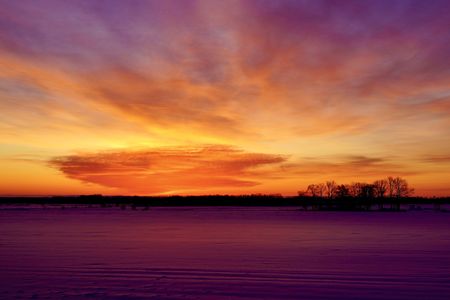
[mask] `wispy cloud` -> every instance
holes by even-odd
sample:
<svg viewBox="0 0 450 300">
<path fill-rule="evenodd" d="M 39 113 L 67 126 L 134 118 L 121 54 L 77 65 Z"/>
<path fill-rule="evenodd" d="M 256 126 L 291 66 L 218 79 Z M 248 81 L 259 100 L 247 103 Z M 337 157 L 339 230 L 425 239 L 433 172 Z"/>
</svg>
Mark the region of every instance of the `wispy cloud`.
<svg viewBox="0 0 450 300">
<path fill-rule="evenodd" d="M 39 8 L 18 3 L 7 3 L 0 12 L 4 17 L 0 47 L 4 53 L 18 57 L 31 67 L 60 70 L 69 81 L 62 86 L 49 86 L 48 79 L 34 72 L 31 79 L 45 88 L 43 92 L 52 95 L 61 90 L 74 97 L 69 107 L 89 102 L 81 116 L 89 116 L 87 124 L 99 116 L 86 114 L 94 107 L 107 108 L 122 113 L 123 123 L 141 121 L 152 134 L 162 129 L 177 131 L 182 127 L 193 134 L 230 139 L 266 138 L 274 133 L 268 127 L 273 125 L 272 118 L 278 119 L 276 130 L 290 137 L 342 133 L 351 135 L 371 132 L 385 121 L 399 121 L 397 112 L 420 114 L 426 121 L 429 111 L 418 111 L 415 103 L 408 100 L 421 95 L 448 91 L 449 40 L 443 32 L 446 18 L 435 17 L 449 10 L 447 3 L 437 1 L 424 7 L 420 2 L 392 2 L 362 3 L 350 1 L 338 6 L 326 1 L 314 4 L 301 2 L 280 1 L 276 4 L 257 1 L 230 2 L 226 6 L 216 1 L 138 2 L 132 5 L 119 2 L 109 10 L 96 3 L 83 4 L 43 1 Z M 40 105 L 40 110 L 51 109 L 56 101 Z M 447 107 L 446 99 L 429 106 Z M 435 118 L 446 119 L 445 115 L 434 115 Z M 59 17 L 70 13 L 70 18 Z M 7 110 L 15 110 L 12 104 Z"/>
<path fill-rule="evenodd" d="M 450 155 L 430 155 L 426 156 L 425 155 L 422 159 L 421 157 L 421 161 L 428 163 L 439 164 L 445 164 L 450 163 Z"/>
<path fill-rule="evenodd" d="M 395 162 L 395 160 L 385 157 L 369 157 L 362 155 L 349 155 L 347 156 L 323 157 L 310 157 L 302 159 L 299 161 L 288 166 L 292 173 L 300 176 L 304 176 L 308 175 L 312 176 L 325 175 L 329 178 L 338 178 L 342 177 L 351 178 L 367 178 L 384 177 L 394 175 L 399 175 L 403 176 L 416 174 L 418 170 L 411 170 L 408 166 L 403 163 Z"/>
</svg>

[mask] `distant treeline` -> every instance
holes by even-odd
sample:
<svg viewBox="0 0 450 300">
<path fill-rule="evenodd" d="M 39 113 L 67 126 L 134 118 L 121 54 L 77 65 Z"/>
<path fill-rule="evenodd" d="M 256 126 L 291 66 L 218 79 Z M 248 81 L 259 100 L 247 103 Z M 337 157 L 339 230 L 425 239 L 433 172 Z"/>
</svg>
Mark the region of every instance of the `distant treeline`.
<svg viewBox="0 0 450 300">
<path fill-rule="evenodd" d="M 391 198 L 387 197 L 380 198 L 354 197 L 334 197 L 330 198 L 324 197 L 302 195 L 293 197 L 284 197 L 278 194 L 252 194 L 250 195 L 216 195 L 194 196 L 114 196 L 91 195 L 71 196 L 37 197 L 6 197 L 0 198 L 0 204 L 12 204 L 59 205 L 96 205 L 104 207 L 115 206 L 125 209 L 128 207 L 135 208 L 141 207 L 146 208 L 158 206 L 271 206 L 283 206 L 298 207 L 305 210 L 364 210 L 383 209 L 398 210 L 402 204 L 408 204 L 413 205 L 420 204 L 431 204 L 437 206 L 444 204 L 450 204 L 450 197 L 436 198 L 408 197 L 395 197 Z"/>
<path fill-rule="evenodd" d="M 36 197 L 8 197 L 0 198 L 0 202 L 5 204 L 9 203 L 40 204 L 91 204 L 106 205 L 110 204 L 115 205 L 154 206 L 298 206 L 298 197 L 284 197 L 280 194 L 252 194 L 248 195 L 213 195 L 191 196 L 112 196 L 92 195 L 70 196 Z"/>
<path fill-rule="evenodd" d="M 153 206 L 289 206 L 300 207 L 305 210 L 371 210 L 375 208 L 379 210 L 400 210 L 400 206 L 407 204 L 413 205 L 424 204 L 433 204 L 438 210 L 442 204 L 450 204 L 450 197 L 435 198 L 411 197 L 413 190 L 404 178 L 396 177 L 389 177 L 385 179 L 377 180 L 372 183 L 363 183 L 359 182 L 348 184 L 338 184 L 334 181 L 309 185 L 305 191 L 298 192 L 298 196 L 284 197 L 280 194 L 221 195 L 185 196 L 103 196 L 99 194 L 93 195 L 69 196 L 37 197 L 6 197 L 0 198 L 0 204 L 74 205 L 99 205 L 104 207 L 113 206 L 119 206 L 125 209 L 128 205 L 133 208 L 142 207 L 147 208 Z"/>
</svg>

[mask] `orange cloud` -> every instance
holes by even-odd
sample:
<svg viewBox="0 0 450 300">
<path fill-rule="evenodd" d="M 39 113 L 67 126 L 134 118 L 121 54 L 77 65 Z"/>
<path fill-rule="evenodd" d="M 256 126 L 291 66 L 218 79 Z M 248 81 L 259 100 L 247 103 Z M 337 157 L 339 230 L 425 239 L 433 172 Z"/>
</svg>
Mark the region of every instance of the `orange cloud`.
<svg viewBox="0 0 450 300">
<path fill-rule="evenodd" d="M 165 148 L 136 151 L 106 152 L 58 157 L 51 160 L 50 165 L 60 170 L 68 177 L 86 182 L 94 183 L 109 187 L 114 187 L 133 193 L 149 194 L 190 192 L 201 191 L 226 187 L 247 187 L 257 185 L 261 172 L 261 168 L 280 164 L 286 160 L 284 156 L 277 155 L 254 153 L 250 153 L 227 146 L 205 146 L 201 147 L 189 147 Z"/>
</svg>

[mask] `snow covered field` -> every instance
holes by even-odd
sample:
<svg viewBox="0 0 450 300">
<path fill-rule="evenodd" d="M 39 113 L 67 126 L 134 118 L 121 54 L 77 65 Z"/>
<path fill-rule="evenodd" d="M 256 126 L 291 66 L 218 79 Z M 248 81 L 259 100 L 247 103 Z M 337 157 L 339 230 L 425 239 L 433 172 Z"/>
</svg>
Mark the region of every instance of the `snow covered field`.
<svg viewBox="0 0 450 300">
<path fill-rule="evenodd" d="M 292 208 L 202 207 L 151 208 L 147 211 L 112 208 L 53 208 L 0 206 L 0 299 L 277 299 L 450 299 L 450 213 L 427 211 L 393 212 L 302 212 Z"/>
</svg>

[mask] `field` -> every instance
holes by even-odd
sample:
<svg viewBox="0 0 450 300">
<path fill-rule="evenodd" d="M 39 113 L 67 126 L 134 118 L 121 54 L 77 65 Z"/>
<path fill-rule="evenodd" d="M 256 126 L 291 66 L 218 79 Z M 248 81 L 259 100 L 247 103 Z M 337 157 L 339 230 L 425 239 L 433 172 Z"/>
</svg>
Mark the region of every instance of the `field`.
<svg viewBox="0 0 450 300">
<path fill-rule="evenodd" d="M 93 298 L 122 299 L 447 299 L 450 294 L 450 214 L 430 210 L 399 212 L 305 212 L 293 207 L 152 207 L 148 210 L 123 210 L 118 207 L 102 208 L 70 208 L 31 206 L 1 206 L 0 211 L 0 299 L 89 299 Z"/>
</svg>

